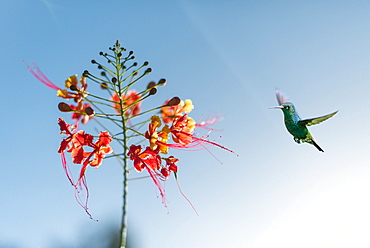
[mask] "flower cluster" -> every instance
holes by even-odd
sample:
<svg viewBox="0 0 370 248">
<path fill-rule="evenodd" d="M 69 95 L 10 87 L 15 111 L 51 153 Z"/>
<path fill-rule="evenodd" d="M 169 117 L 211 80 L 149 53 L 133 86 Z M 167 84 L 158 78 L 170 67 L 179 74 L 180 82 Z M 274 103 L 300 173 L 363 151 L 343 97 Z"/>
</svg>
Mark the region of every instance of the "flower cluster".
<svg viewBox="0 0 370 248">
<path fill-rule="evenodd" d="M 177 181 L 178 165 L 179 159 L 170 154 L 170 148 L 184 150 L 206 150 L 211 146 L 216 146 L 231 152 L 232 151 L 214 142 L 209 140 L 209 134 L 212 130 L 209 126 L 217 122 L 217 118 L 212 118 L 208 121 L 198 123 L 188 115 L 193 110 L 194 106 L 191 100 L 182 101 L 176 96 L 164 102 L 161 106 L 152 108 L 142 111 L 142 104 L 145 99 L 156 94 L 157 88 L 166 84 L 166 79 L 161 79 L 158 83 L 150 82 L 144 90 L 140 91 L 135 90 L 131 87 L 144 76 L 151 72 L 151 68 L 147 68 L 140 76 L 139 71 L 150 64 L 146 62 L 138 68 L 137 62 L 127 65 L 134 58 L 132 50 L 126 57 L 122 55 L 126 50 L 117 42 L 111 50 L 113 55 L 101 52 L 99 53 L 114 67 L 113 71 L 92 59 L 92 63 L 98 65 L 98 69 L 102 70 L 101 77 L 97 77 L 85 70 L 79 81 L 77 74 L 67 78 L 64 89 L 57 86 L 48 79 L 34 63 L 27 68 L 37 79 L 47 86 L 57 91 L 57 96 L 67 100 L 73 100 L 76 105 L 63 102 L 58 103 L 58 110 L 72 113 L 71 119 L 75 120 L 75 125 L 67 124 L 62 117 L 58 119 L 61 134 L 65 135 L 58 149 L 62 159 L 62 165 L 69 180 L 75 189 L 76 197 L 79 203 L 91 217 L 87 209 L 88 191 L 85 177 L 87 166 L 97 168 L 101 165 L 104 158 L 117 157 L 122 163 L 124 171 L 124 185 L 127 185 L 129 170 L 128 161 L 132 160 L 134 169 L 138 172 L 146 171 L 149 175 L 158 189 L 165 205 L 166 201 L 163 181 L 166 181 L 173 173 Z M 97 137 L 78 129 L 80 123 L 85 124 L 93 118 L 105 129 L 98 119 L 108 120 L 120 129 L 115 132 L 101 131 Z M 98 84 L 103 91 L 108 92 L 108 96 L 100 96 L 87 92 L 87 79 Z M 70 154 L 72 163 L 81 165 L 78 179 L 74 181 L 67 163 L 66 153 Z M 114 139 L 124 152 L 113 154 L 113 150 L 110 145 Z M 81 189 L 86 191 L 85 201 L 80 200 L 79 194 Z M 196 128 L 203 128 L 208 130 L 204 135 L 196 132 Z M 147 140 L 147 146 L 138 144 L 143 138 Z M 144 114 L 154 112 L 149 118 L 145 118 Z"/>
<path fill-rule="evenodd" d="M 191 100 L 181 101 L 176 97 L 166 101 L 160 111 L 161 118 L 157 115 L 151 116 L 147 131 L 145 132 L 144 137 L 148 140 L 149 144 L 144 150 L 142 146 L 131 145 L 127 154 L 133 162 L 136 171 L 141 172 L 145 169 L 149 174 L 158 188 L 164 203 L 166 202 L 165 195 L 165 191 L 160 181 L 166 181 L 172 172 L 177 173 L 179 167 L 175 164 L 180 160 L 173 156 L 165 157 L 162 156 L 169 153 L 169 148 L 182 149 L 194 149 L 199 150 L 206 149 L 210 146 L 217 146 L 231 152 L 232 151 L 214 142 L 208 140 L 208 134 L 202 137 L 197 137 L 194 132 L 196 127 L 206 127 L 207 123 L 202 123 L 197 125 L 193 118 L 187 115 L 192 111 L 194 107 Z M 162 128 L 162 120 L 165 124 Z"/>
</svg>

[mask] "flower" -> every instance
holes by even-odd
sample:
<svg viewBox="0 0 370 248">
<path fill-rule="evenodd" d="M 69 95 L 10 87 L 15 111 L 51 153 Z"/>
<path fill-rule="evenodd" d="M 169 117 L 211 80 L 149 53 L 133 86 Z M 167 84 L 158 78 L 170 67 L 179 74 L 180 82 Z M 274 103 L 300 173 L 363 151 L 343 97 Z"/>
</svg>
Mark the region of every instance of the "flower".
<svg viewBox="0 0 370 248">
<path fill-rule="evenodd" d="M 58 118 L 58 123 L 60 127 L 61 133 L 67 135 L 67 137 L 61 141 L 58 151 L 61 155 L 62 159 L 62 165 L 67 177 L 75 189 L 76 198 L 78 202 L 85 210 L 91 218 L 91 216 L 87 210 L 88 194 L 88 189 L 85 178 L 85 172 L 88 166 L 89 165 L 98 169 L 106 155 L 111 153 L 114 151 L 110 146 L 112 139 L 107 131 L 101 131 L 98 140 L 94 143 L 94 137 L 82 130 L 74 131 L 77 127 L 66 123 L 62 118 Z M 65 157 L 65 151 L 71 153 L 72 162 L 76 164 L 82 164 L 78 180 L 74 182 Z M 77 196 L 80 192 L 78 189 L 84 188 L 86 191 L 86 197 L 84 202 Z M 86 151 L 84 147 L 89 147 L 93 149 L 90 152 Z"/>
<path fill-rule="evenodd" d="M 82 123 L 85 124 L 92 118 L 90 115 L 86 114 L 86 108 L 91 106 L 88 103 L 82 104 L 82 99 L 86 97 L 88 93 L 86 90 L 87 88 L 86 77 L 82 76 L 78 82 L 77 75 L 70 76 L 65 81 L 65 85 L 66 89 L 63 89 L 57 86 L 46 77 L 35 63 L 32 63 L 32 68 L 26 64 L 27 68 L 32 74 L 35 77 L 41 82 L 47 86 L 57 91 L 57 96 L 66 99 L 73 99 L 78 105 L 76 106 L 63 103 L 63 105 L 59 106 L 59 110 L 63 112 L 78 111 L 72 114 L 72 119 L 76 120 L 76 125 L 78 125 L 79 120 L 82 119 Z M 69 89 L 73 91 L 73 92 L 67 90 Z M 82 111 L 84 113 L 78 113 Z"/>
<path fill-rule="evenodd" d="M 154 151 L 149 147 L 145 147 L 147 148 L 142 152 L 141 151 L 141 146 L 131 145 L 128 154 L 129 158 L 134 161 L 134 166 L 137 172 L 142 172 L 144 168 L 152 171 L 156 171 L 159 170 L 161 163 L 161 157 Z"/>
<path fill-rule="evenodd" d="M 169 156 L 171 157 L 165 159 L 166 163 L 166 166 L 161 169 L 161 172 L 164 177 L 169 177 L 171 171 L 177 173 L 178 168 L 176 164 L 174 164 L 180 160 L 178 159 L 177 159 L 172 156 Z"/>
<path fill-rule="evenodd" d="M 162 130 L 158 132 L 157 129 L 158 128 L 162 125 L 161 121 L 159 117 L 155 115 L 154 114 L 151 118 L 151 123 L 149 124 L 149 128 L 147 132 L 146 130 L 145 136 L 149 141 L 151 149 L 162 153 L 167 154 L 168 152 L 168 146 L 166 146 L 167 140 L 169 139 L 169 135 L 170 130 L 167 124 L 162 129 Z"/>
<path fill-rule="evenodd" d="M 134 167 L 138 172 L 142 172 L 145 168 L 157 187 L 159 191 L 162 198 L 162 202 L 166 205 L 166 201 L 164 188 L 159 180 L 162 179 L 161 175 L 157 172 L 161 167 L 161 158 L 157 152 L 153 151 L 150 147 L 146 147 L 145 151 L 140 151 L 142 150 L 141 146 L 131 145 L 127 154 L 131 161 L 132 159 L 134 163 Z"/>
<path fill-rule="evenodd" d="M 88 93 L 87 91 L 86 93 L 87 86 L 86 79 L 87 78 L 82 76 L 80 80 L 81 87 L 78 86 L 78 84 L 77 75 L 70 76 L 65 82 L 65 87 L 68 89 L 61 89 L 61 88 L 57 86 L 46 77 L 35 63 L 32 63 L 32 68 L 26 64 L 26 65 L 28 69 L 34 77 L 35 77 L 41 82 L 50 88 L 57 90 L 57 96 L 67 99 L 74 99 L 76 103 L 77 102 L 80 102 Z M 73 91 L 77 91 L 75 92 L 71 92 L 67 90 L 72 88 L 70 87 L 72 86 Z"/>
<path fill-rule="evenodd" d="M 141 95 L 135 90 L 130 90 L 125 93 L 127 94 L 122 94 L 121 96 L 122 104 L 117 93 L 114 93 L 111 98 L 112 103 L 114 101 L 113 106 L 118 114 L 121 114 L 122 110 L 125 115 L 127 117 L 132 117 L 138 115 L 141 111 L 141 103 L 140 98 L 141 100 Z M 123 107 L 123 110 L 120 108 Z"/>
<path fill-rule="evenodd" d="M 176 118 L 180 116 L 183 112 L 188 113 L 189 113 L 194 109 L 194 105 L 193 105 L 191 100 L 189 99 L 185 100 L 185 102 L 183 101 L 179 101 L 181 102 L 177 105 L 170 106 L 166 106 L 171 99 L 164 103 L 164 107 L 162 107 L 160 112 L 164 123 L 170 123 Z"/>
<path fill-rule="evenodd" d="M 175 142 L 185 146 L 192 142 L 195 125 L 195 121 L 190 117 L 188 117 L 188 114 L 184 114 L 183 116 L 175 118 L 170 129 L 170 131 L 172 134 L 172 138 Z"/>
</svg>

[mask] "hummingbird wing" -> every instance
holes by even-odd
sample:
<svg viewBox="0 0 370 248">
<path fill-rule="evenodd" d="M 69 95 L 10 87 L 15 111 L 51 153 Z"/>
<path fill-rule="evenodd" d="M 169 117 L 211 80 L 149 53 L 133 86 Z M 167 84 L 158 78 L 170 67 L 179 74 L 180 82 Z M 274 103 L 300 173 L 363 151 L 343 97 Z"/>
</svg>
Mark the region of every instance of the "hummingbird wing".
<svg viewBox="0 0 370 248">
<path fill-rule="evenodd" d="M 275 91 L 277 100 L 280 106 L 281 105 L 285 103 L 289 102 L 288 98 L 283 95 L 280 91 L 276 89 Z"/>
<path fill-rule="evenodd" d="M 309 119 L 301 120 L 297 123 L 304 126 L 309 126 L 313 125 L 318 124 L 330 118 L 335 115 L 338 111 L 336 111 L 330 114 L 319 117 Z"/>
</svg>

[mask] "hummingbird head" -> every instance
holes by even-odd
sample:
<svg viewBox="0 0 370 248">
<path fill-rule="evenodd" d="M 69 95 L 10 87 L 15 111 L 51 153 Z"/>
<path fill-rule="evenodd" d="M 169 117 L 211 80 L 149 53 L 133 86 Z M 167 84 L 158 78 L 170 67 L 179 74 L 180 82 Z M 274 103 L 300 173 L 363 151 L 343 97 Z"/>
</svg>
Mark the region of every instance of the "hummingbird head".
<svg viewBox="0 0 370 248">
<path fill-rule="evenodd" d="M 279 106 L 271 107 L 270 108 L 282 109 L 280 110 L 282 110 L 285 117 L 286 118 L 290 119 L 291 118 L 294 116 L 298 116 L 296 112 L 295 108 L 293 104 L 289 102 L 286 102 Z"/>
<path fill-rule="evenodd" d="M 284 114 L 289 114 L 287 115 L 294 114 L 296 112 L 295 109 L 294 105 L 292 103 L 288 102 L 284 103 L 280 106 L 278 107 L 281 108 Z"/>
<path fill-rule="evenodd" d="M 289 101 L 287 97 L 286 97 L 278 90 L 276 90 L 276 97 L 278 101 L 279 105 L 280 106 L 270 107 L 271 108 L 278 108 L 282 110 L 284 115 L 286 119 L 299 119 L 299 117 L 297 113 L 293 104 Z"/>
</svg>

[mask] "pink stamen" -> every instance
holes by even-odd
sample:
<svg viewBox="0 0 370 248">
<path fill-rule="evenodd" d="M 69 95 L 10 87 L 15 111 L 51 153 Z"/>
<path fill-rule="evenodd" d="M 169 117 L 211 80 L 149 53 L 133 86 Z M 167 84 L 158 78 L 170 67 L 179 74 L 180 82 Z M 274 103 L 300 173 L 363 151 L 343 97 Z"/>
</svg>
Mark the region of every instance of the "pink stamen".
<svg viewBox="0 0 370 248">
<path fill-rule="evenodd" d="M 36 78 L 41 82 L 50 88 L 51 88 L 55 90 L 61 90 L 61 88 L 60 88 L 50 81 L 42 72 L 33 61 L 32 64 L 33 68 L 32 68 L 29 66 L 23 61 L 24 63 L 27 67 L 28 71 L 30 71 L 32 75 Z"/>
</svg>

